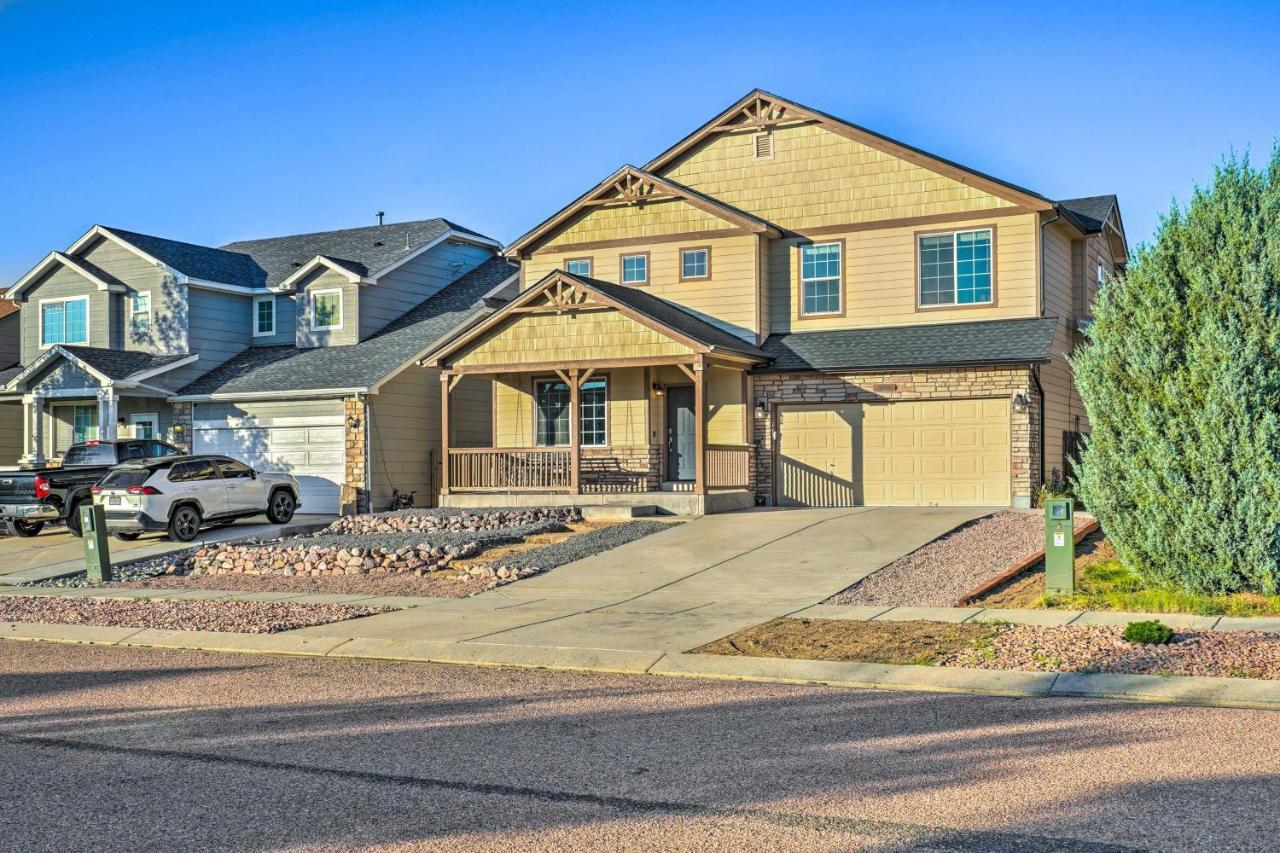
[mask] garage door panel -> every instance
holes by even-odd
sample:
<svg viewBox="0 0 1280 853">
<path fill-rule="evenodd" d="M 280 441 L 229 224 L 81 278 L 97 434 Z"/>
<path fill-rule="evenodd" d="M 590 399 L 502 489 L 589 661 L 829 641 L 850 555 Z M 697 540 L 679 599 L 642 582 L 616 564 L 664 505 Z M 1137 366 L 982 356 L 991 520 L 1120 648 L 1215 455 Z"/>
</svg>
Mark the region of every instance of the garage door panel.
<svg viewBox="0 0 1280 853">
<path fill-rule="evenodd" d="M 193 430 L 193 445 L 196 452 L 228 455 L 262 471 L 288 473 L 298 479 L 303 511 L 319 513 L 336 513 L 339 507 L 341 487 L 345 474 L 345 429 L 340 426 L 317 426 L 291 425 L 287 427 L 236 427 L 214 428 L 206 426 Z"/>
</svg>

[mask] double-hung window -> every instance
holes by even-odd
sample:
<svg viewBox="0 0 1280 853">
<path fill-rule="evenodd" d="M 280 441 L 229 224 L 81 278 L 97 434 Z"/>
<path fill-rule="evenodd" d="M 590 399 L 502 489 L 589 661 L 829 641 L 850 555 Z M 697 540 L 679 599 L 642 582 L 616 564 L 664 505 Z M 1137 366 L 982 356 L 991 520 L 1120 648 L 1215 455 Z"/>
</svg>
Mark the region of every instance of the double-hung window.
<svg viewBox="0 0 1280 853">
<path fill-rule="evenodd" d="M 558 380 L 546 380 L 535 382 L 535 437 L 537 446 L 566 446 L 570 444 L 570 416 L 571 394 L 567 384 Z M 579 412 L 579 425 L 580 441 L 583 446 L 605 446 L 607 442 L 607 378 L 600 377 L 587 380 L 580 389 Z"/>
<path fill-rule="evenodd" d="M 993 242 L 991 229 L 976 230 L 920 236 L 919 241 L 919 303 L 920 307 L 990 304 L 993 300 L 992 246 Z"/>
<path fill-rule="evenodd" d="M 682 281 L 702 279 L 708 278 L 710 273 L 710 248 L 692 248 L 690 249 L 682 249 L 680 253 L 680 277 Z"/>
<path fill-rule="evenodd" d="M 255 298 L 253 304 L 253 337 L 271 336 L 275 334 L 275 296 L 270 296 Z"/>
<path fill-rule="evenodd" d="M 592 274 L 592 262 L 591 258 L 574 258 L 565 260 L 565 271 L 571 274 L 590 277 Z"/>
<path fill-rule="evenodd" d="M 313 331 L 330 330 L 335 330 L 343 328 L 343 292 L 337 288 L 330 290 L 319 290 L 310 292 L 311 307 L 311 327 Z"/>
<path fill-rule="evenodd" d="M 131 330 L 134 335 L 144 336 L 150 333 L 152 322 L 151 292 L 135 292 L 129 296 Z"/>
<path fill-rule="evenodd" d="M 649 278 L 648 273 L 648 262 L 649 258 L 647 253 L 642 254 L 624 255 L 620 257 L 622 284 L 646 284 Z"/>
<path fill-rule="evenodd" d="M 88 296 L 63 299 L 47 300 L 40 302 L 40 339 L 42 348 L 60 344 L 85 344 L 89 343 L 88 326 Z"/>
<path fill-rule="evenodd" d="M 801 314 L 808 315 L 840 314 L 842 310 L 842 242 L 803 245 L 800 250 L 801 284 Z"/>
</svg>

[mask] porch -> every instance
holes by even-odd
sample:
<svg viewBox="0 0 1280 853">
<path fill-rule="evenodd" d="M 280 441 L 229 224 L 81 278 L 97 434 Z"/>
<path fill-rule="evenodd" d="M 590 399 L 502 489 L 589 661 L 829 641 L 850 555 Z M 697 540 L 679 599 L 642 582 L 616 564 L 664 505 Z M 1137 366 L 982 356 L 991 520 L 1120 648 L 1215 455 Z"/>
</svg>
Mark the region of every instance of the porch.
<svg viewBox="0 0 1280 853">
<path fill-rule="evenodd" d="M 661 324 L 651 316 L 663 302 L 636 290 L 554 273 L 555 289 L 542 282 L 426 362 L 441 369 L 442 465 L 440 503 L 446 506 L 545 504 L 655 506 L 669 513 L 699 514 L 752 506 L 753 458 L 748 370 L 757 362 L 751 345 L 685 312 L 668 313 Z M 451 393 L 463 377 L 484 378 L 492 384 L 491 447 L 458 446 L 458 426 L 451 417 Z"/>
</svg>

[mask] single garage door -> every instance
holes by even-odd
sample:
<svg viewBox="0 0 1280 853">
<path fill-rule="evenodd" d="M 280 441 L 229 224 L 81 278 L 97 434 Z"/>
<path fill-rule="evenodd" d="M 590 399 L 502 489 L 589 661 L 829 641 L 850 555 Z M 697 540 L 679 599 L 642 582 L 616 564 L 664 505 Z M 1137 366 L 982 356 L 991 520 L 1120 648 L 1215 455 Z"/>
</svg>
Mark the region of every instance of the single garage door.
<svg viewBox="0 0 1280 853">
<path fill-rule="evenodd" d="M 228 455 L 259 470 L 289 473 L 299 480 L 301 493 L 301 512 L 337 514 L 345 472 L 345 432 L 341 401 L 303 401 L 295 403 L 197 404 L 194 412 L 193 441 L 194 452 Z"/>
<path fill-rule="evenodd" d="M 780 407 L 778 481 L 780 504 L 811 506 L 871 505 L 1010 505 L 1010 451 L 1009 402 L 1003 399 Z"/>
</svg>

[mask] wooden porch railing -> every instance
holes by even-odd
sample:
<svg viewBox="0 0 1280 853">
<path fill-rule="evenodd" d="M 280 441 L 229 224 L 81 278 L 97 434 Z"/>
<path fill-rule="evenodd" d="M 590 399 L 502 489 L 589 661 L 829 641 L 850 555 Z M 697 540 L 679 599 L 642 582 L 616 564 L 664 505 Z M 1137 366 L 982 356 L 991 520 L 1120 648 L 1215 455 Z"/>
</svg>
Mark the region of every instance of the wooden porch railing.
<svg viewBox="0 0 1280 853">
<path fill-rule="evenodd" d="M 749 483 L 750 446 L 746 445 L 718 445 L 708 444 L 706 448 L 707 459 L 706 464 L 708 488 L 746 488 Z"/>
<path fill-rule="evenodd" d="M 572 483 L 572 453 L 567 448 L 530 448 L 518 449 L 496 448 L 450 449 L 448 453 L 449 465 L 448 485 L 450 490 L 463 491 L 570 491 Z"/>
</svg>

